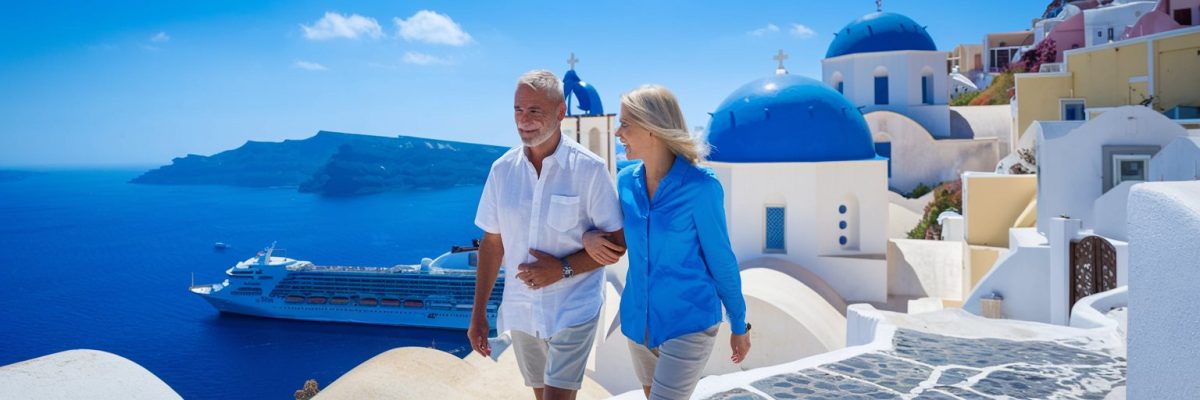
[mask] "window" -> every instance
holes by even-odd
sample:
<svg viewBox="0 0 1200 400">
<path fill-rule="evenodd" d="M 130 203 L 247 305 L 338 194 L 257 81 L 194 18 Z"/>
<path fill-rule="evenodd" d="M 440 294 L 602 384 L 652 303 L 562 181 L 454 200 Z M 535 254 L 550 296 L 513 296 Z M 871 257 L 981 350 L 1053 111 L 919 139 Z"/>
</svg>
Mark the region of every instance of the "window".
<svg viewBox="0 0 1200 400">
<path fill-rule="evenodd" d="M 1147 166 L 1151 156 L 1143 154 L 1115 154 L 1112 160 L 1112 178 L 1111 187 L 1114 187 L 1125 181 L 1145 181 L 1147 177 Z"/>
<path fill-rule="evenodd" d="M 1125 181 L 1147 181 L 1150 176 L 1148 169 L 1150 159 L 1160 150 L 1160 146 L 1144 145 L 1104 145 L 1102 149 L 1102 191 L 1106 192 Z"/>
<path fill-rule="evenodd" d="M 875 76 L 875 104 L 880 105 L 887 105 L 889 96 L 888 89 L 888 77 L 886 76 Z"/>
<path fill-rule="evenodd" d="M 921 77 L 922 97 L 922 102 L 925 104 L 933 104 L 933 77 L 929 75 Z"/>
<path fill-rule="evenodd" d="M 1060 100 L 1061 112 L 1061 119 L 1065 121 L 1075 121 L 1086 120 L 1086 112 L 1085 101 L 1081 99 L 1066 99 Z"/>
<path fill-rule="evenodd" d="M 785 207 L 781 206 L 767 206 L 765 210 L 765 238 L 764 253 L 786 253 L 785 229 L 786 225 L 785 215 Z"/>
<path fill-rule="evenodd" d="M 836 83 L 836 88 L 839 93 L 844 94 L 844 82 L 840 81 Z"/>
<path fill-rule="evenodd" d="M 1179 24 L 1183 26 L 1188 26 L 1192 25 L 1192 16 L 1191 9 L 1187 8 L 1180 9 L 1173 10 L 1173 16 L 1175 21 Z"/>
</svg>

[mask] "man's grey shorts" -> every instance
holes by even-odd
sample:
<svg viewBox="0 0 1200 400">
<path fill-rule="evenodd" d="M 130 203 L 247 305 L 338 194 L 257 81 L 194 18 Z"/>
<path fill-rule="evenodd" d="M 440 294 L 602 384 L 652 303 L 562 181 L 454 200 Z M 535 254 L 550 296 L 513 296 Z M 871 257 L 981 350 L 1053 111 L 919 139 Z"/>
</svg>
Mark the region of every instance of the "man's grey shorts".
<svg viewBox="0 0 1200 400">
<path fill-rule="evenodd" d="M 628 343 L 633 360 L 635 372 L 642 385 L 652 387 L 649 399 L 677 399 L 690 397 L 711 354 L 719 326 L 719 322 L 705 330 L 667 340 L 658 347 L 650 349 L 629 339 Z"/>
<path fill-rule="evenodd" d="M 528 387 L 542 388 L 547 385 L 562 389 L 577 390 L 581 388 L 588 356 L 593 345 L 599 316 L 590 321 L 563 329 L 550 338 L 538 338 L 520 331 L 511 331 L 513 346 L 518 365 Z"/>
</svg>

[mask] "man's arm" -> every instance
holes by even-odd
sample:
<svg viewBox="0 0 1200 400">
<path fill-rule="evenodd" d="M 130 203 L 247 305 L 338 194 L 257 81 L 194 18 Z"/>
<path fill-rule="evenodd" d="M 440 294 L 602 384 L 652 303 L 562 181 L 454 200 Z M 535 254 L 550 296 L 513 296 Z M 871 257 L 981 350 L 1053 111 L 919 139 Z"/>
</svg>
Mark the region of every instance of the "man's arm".
<svg viewBox="0 0 1200 400">
<path fill-rule="evenodd" d="M 561 260 L 541 251 L 531 249 L 529 253 L 536 258 L 535 262 L 522 264 L 518 267 L 519 271 L 517 277 L 534 289 L 541 288 L 563 279 L 563 265 Z M 574 274 L 582 274 L 603 267 L 605 264 L 593 259 L 586 250 L 582 249 L 565 257 L 572 269 Z M 623 229 L 610 233 L 610 237 L 614 243 L 624 248 L 625 244 Z"/>
<path fill-rule="evenodd" d="M 479 249 L 474 300 L 470 325 L 468 335 L 474 349 L 484 356 L 489 356 L 491 351 L 490 347 L 487 342 L 487 338 L 490 328 L 487 318 L 487 304 L 497 280 L 504 252 L 501 234 L 485 233 Z"/>
</svg>

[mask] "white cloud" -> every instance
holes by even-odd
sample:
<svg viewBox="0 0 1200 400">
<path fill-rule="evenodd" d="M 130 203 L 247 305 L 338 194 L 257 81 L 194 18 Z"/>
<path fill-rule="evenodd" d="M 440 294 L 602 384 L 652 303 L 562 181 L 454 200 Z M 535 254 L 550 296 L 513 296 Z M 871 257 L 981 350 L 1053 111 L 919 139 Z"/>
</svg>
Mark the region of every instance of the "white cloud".
<svg viewBox="0 0 1200 400">
<path fill-rule="evenodd" d="M 326 12 L 324 16 L 311 26 L 301 25 L 305 38 L 312 40 L 324 40 L 341 38 L 356 39 L 363 37 L 379 38 L 383 36 L 382 28 L 375 19 L 355 14 L 347 16 L 334 12 Z"/>
<path fill-rule="evenodd" d="M 802 24 L 794 23 L 789 31 L 793 36 L 803 39 L 814 37 L 816 35 L 814 31 L 810 28 Z"/>
<path fill-rule="evenodd" d="M 295 67 L 306 70 L 311 71 L 325 71 L 329 69 L 318 63 L 305 61 L 301 60 L 297 60 L 294 64 Z"/>
<path fill-rule="evenodd" d="M 407 41 L 414 41 L 455 46 L 461 46 L 469 43 L 473 40 L 470 35 L 462 30 L 461 26 L 452 20 L 449 16 L 428 10 L 421 10 L 407 19 L 393 18 L 400 36 Z"/>
<path fill-rule="evenodd" d="M 161 31 L 156 34 L 147 39 L 151 42 L 156 43 L 163 43 L 167 42 L 172 38 L 167 34 Z"/>
<path fill-rule="evenodd" d="M 766 26 L 761 28 L 750 31 L 748 34 L 754 36 L 764 36 L 768 34 L 779 32 L 780 28 L 776 25 L 772 23 L 768 23 Z"/>
<path fill-rule="evenodd" d="M 403 62 L 410 64 L 422 65 L 445 64 L 449 64 L 449 60 L 442 58 L 418 52 L 409 51 L 404 54 Z"/>
</svg>

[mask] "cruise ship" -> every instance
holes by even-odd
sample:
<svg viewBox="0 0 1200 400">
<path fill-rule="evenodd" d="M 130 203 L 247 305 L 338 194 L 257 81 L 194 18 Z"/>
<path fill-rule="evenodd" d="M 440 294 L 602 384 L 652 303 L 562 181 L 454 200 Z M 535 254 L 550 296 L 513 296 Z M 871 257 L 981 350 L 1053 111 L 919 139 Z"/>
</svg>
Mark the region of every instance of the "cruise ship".
<svg viewBox="0 0 1200 400">
<path fill-rule="evenodd" d="M 274 244 L 250 258 L 226 270 L 227 279 L 220 283 L 190 286 L 190 290 L 203 298 L 222 312 L 277 318 L 467 330 L 473 305 L 478 243 L 471 247 L 454 246 L 450 251 L 434 259 L 423 259 L 421 264 L 386 267 L 346 266 L 318 266 L 310 262 L 274 255 L 277 251 Z M 487 317 L 493 328 L 502 294 L 504 274 L 502 270 L 487 306 Z"/>
</svg>

